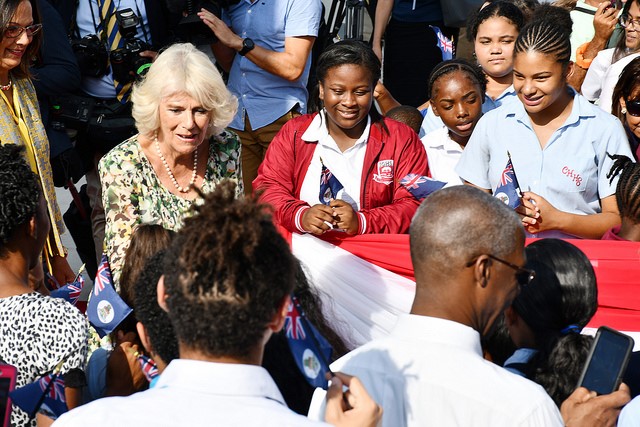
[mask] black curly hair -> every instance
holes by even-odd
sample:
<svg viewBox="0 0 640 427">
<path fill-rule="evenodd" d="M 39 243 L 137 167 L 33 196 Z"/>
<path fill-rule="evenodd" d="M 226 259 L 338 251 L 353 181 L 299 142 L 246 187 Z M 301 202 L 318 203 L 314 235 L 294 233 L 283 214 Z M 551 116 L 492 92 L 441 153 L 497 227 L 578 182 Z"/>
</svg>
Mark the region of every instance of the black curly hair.
<svg viewBox="0 0 640 427">
<path fill-rule="evenodd" d="M 169 313 L 180 344 L 210 356 L 244 358 L 261 342 L 268 327 L 287 296 L 292 292 L 295 281 L 296 262 L 286 242 L 276 229 L 267 207 L 249 199 L 235 199 L 235 183 L 223 180 L 210 195 L 204 195 L 204 204 L 193 207 L 194 215 L 187 219 L 165 255 L 165 283 Z"/>
<path fill-rule="evenodd" d="M 165 251 L 161 250 L 148 258 L 136 279 L 133 290 L 133 306 L 136 317 L 145 327 L 151 344 L 154 350 L 167 365 L 171 360 L 179 358 L 178 342 L 172 325 L 168 315 L 157 303 L 157 284 L 163 273 Z"/>
<path fill-rule="evenodd" d="M 30 168 L 24 158 L 24 147 L 10 144 L 0 146 L 0 256 L 4 255 L 7 243 L 11 241 L 16 230 L 31 219 L 36 213 L 40 195 L 40 187 L 38 177 Z"/>
</svg>

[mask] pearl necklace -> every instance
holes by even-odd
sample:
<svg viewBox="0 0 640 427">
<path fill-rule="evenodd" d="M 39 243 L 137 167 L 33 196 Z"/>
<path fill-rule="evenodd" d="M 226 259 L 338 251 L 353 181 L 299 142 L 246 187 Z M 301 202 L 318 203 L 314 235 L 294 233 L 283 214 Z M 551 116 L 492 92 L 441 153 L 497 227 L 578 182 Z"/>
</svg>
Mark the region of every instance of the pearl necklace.
<svg viewBox="0 0 640 427">
<path fill-rule="evenodd" d="M 8 91 L 12 86 L 12 80 L 10 79 L 8 83 L 5 85 L 0 85 L 0 90 L 4 91 Z"/>
<path fill-rule="evenodd" d="M 156 150 L 162 162 L 169 177 L 177 190 L 182 193 L 186 193 L 190 191 L 196 180 L 197 174 L 197 170 L 198 150 L 197 146 L 194 155 L 194 164 L 191 179 L 189 183 L 186 187 L 181 187 L 178 183 L 165 158 L 161 152 L 159 142 L 156 135 L 154 139 Z"/>
</svg>

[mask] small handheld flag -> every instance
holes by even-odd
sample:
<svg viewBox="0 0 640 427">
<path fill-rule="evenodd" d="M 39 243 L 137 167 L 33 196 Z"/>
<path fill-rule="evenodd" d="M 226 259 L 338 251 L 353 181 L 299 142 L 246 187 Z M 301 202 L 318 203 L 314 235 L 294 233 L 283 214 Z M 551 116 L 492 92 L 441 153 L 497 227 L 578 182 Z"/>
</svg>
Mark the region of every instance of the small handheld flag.
<svg viewBox="0 0 640 427">
<path fill-rule="evenodd" d="M 437 46 L 442 52 L 442 60 L 444 61 L 453 59 L 453 45 L 454 47 L 453 41 L 446 37 L 442 32 L 439 27 L 435 26 L 429 26 L 435 32 L 437 39 Z"/>
<path fill-rule="evenodd" d="M 110 333 L 133 311 L 122 299 L 115 290 L 112 281 L 112 277 L 106 255 L 103 254 L 94 283 L 94 288 L 87 307 L 87 315 L 90 322 L 94 327 L 101 338 Z"/>
<path fill-rule="evenodd" d="M 151 358 L 146 356 L 143 354 L 137 353 L 136 355 L 138 362 L 139 362 L 144 375 L 148 382 L 151 383 L 153 379 L 159 376 L 159 371 L 155 362 Z"/>
<path fill-rule="evenodd" d="M 85 283 L 83 276 L 78 276 L 76 281 L 68 284 L 62 287 L 51 292 L 50 295 L 53 298 L 60 298 L 64 299 L 73 305 L 80 309 L 80 311 L 84 313 L 85 310 L 81 309 L 77 304 L 81 293 Z"/>
<path fill-rule="evenodd" d="M 339 191 L 341 191 L 344 187 L 337 178 L 324 164 L 321 157 L 320 161 L 322 165 L 321 177 L 320 182 L 319 201 L 325 205 L 329 205 L 331 199 L 337 199 Z"/>
<path fill-rule="evenodd" d="M 68 411 L 65 395 L 65 387 L 63 377 L 59 373 L 62 363 L 60 363 L 56 368 L 53 373 L 46 375 L 31 383 L 17 389 L 9 393 L 13 403 L 27 413 L 32 420 L 38 411 L 42 410 L 54 418 L 56 418 Z"/>
<path fill-rule="evenodd" d="M 329 361 L 331 357 L 332 347 L 327 341 L 308 320 L 305 316 L 296 297 L 292 295 L 287 314 L 285 318 L 285 332 L 292 355 L 300 371 L 307 380 L 310 385 L 314 387 L 320 387 L 326 390 L 328 386 L 328 382 L 324 375 L 328 372 L 331 373 L 329 366 Z"/>
<path fill-rule="evenodd" d="M 508 160 L 505 168 L 501 175 L 499 183 L 494 193 L 494 197 L 498 198 L 513 209 L 517 209 L 521 204 L 521 198 L 522 196 L 509 151 L 508 153 Z"/>
<path fill-rule="evenodd" d="M 400 180 L 400 184 L 404 187 L 418 200 L 422 200 L 432 193 L 443 188 L 447 183 L 424 176 L 416 174 L 409 174 Z"/>
</svg>

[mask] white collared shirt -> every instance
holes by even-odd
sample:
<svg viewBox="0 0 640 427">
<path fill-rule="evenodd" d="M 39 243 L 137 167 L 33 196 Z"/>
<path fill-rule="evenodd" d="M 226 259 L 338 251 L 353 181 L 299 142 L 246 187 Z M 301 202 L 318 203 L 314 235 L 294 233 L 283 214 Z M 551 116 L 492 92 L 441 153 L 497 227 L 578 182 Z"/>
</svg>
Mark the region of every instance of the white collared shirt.
<svg viewBox="0 0 640 427">
<path fill-rule="evenodd" d="M 75 409 L 65 414 L 55 422 L 54 426 L 90 426 L 94 427 L 135 426 L 310 426 L 326 425 L 314 422 L 288 409 L 276 385 L 265 369 L 259 366 L 176 359 L 168 365 L 154 388 L 125 397 L 113 397 L 101 399 Z"/>
<path fill-rule="evenodd" d="M 465 184 L 454 170 L 463 152 L 463 148 L 456 142 L 450 138 L 448 128 L 444 126 L 421 138 L 427 154 L 429 170 L 433 178 L 439 181 L 446 182 L 447 186 L 460 185 Z"/>
<path fill-rule="evenodd" d="M 383 409 L 382 426 L 506 426 L 560 426 L 564 424 L 557 407 L 547 394 L 539 385 L 509 372 L 501 367 L 483 359 L 479 334 L 474 329 L 456 322 L 432 317 L 404 314 L 399 317 L 397 325 L 388 337 L 373 341 L 349 353 L 331 365 L 332 370 L 358 376 L 371 396 Z M 310 418 L 319 419 L 324 411 L 324 390 L 316 389 L 309 413 Z"/>
<path fill-rule="evenodd" d="M 302 184 L 300 194 L 300 199 L 312 206 L 320 203 L 320 183 L 322 167 L 322 162 L 343 185 L 344 189 L 338 194 L 338 198 L 350 203 L 356 213 L 361 208 L 360 193 L 363 167 L 371 121 L 367 116 L 367 124 L 362 134 L 352 147 L 342 152 L 334 140 L 329 134 L 326 122 L 326 114 L 322 110 L 312 121 L 302 136 L 302 140 L 311 142 L 316 141 L 318 142 Z"/>
</svg>

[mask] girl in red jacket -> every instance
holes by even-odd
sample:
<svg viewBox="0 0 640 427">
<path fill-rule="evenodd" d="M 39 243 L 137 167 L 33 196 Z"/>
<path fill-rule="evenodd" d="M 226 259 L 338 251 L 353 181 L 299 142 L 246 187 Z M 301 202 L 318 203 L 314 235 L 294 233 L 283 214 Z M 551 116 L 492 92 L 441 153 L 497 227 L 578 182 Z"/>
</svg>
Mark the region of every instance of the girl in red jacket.
<svg viewBox="0 0 640 427">
<path fill-rule="evenodd" d="M 406 233 L 419 202 L 399 183 L 401 179 L 409 174 L 428 175 L 426 154 L 418 137 L 408 126 L 382 117 L 373 107 L 373 89 L 380 76 L 380 62 L 371 49 L 362 42 L 347 40 L 331 46 L 318 59 L 319 98 L 324 108 L 318 113 L 302 116 L 287 123 L 276 136 L 270 145 L 253 186 L 259 192 L 261 201 L 274 205 L 276 222 L 290 231 L 320 235 L 331 230 L 340 230 L 349 234 L 378 233 Z"/>
</svg>

